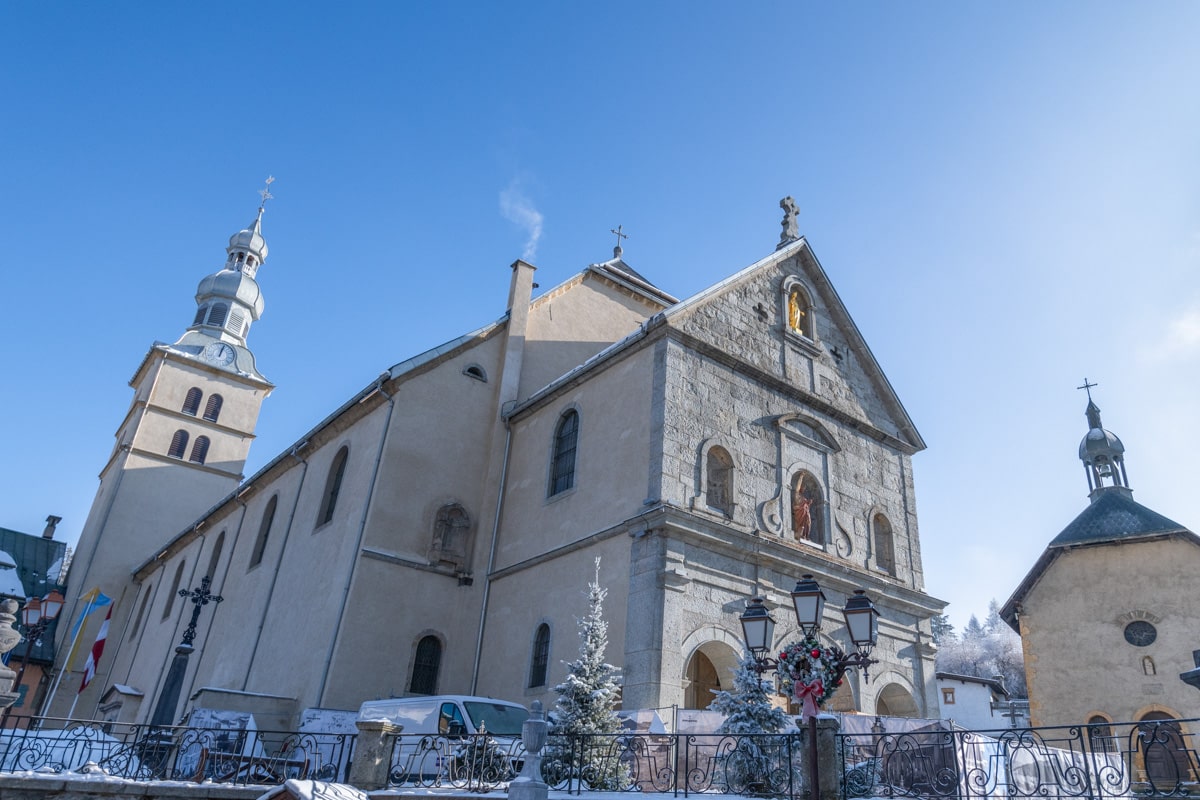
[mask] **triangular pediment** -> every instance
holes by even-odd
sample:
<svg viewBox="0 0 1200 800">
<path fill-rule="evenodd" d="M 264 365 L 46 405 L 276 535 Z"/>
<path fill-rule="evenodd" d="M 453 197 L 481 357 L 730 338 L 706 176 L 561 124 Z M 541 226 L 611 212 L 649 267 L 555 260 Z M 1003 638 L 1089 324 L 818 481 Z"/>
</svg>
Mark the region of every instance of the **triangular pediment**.
<svg viewBox="0 0 1200 800">
<path fill-rule="evenodd" d="M 800 239 L 706 290 L 671 307 L 664 314 L 668 325 L 744 364 L 746 368 L 773 377 L 788 385 L 816 418 L 832 419 L 861 428 L 909 453 L 924 449 L 925 443 L 827 275 L 805 240 Z M 810 306 L 799 311 L 789 307 L 789 294 L 797 289 Z"/>
</svg>

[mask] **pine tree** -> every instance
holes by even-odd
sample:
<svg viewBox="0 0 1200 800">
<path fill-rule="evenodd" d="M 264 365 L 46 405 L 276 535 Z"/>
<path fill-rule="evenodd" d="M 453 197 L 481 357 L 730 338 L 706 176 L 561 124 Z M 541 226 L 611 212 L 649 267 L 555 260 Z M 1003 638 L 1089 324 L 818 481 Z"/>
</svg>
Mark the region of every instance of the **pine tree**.
<svg viewBox="0 0 1200 800">
<path fill-rule="evenodd" d="M 718 729 L 717 733 L 734 735 L 755 734 L 776 734 L 789 725 L 789 719 L 782 709 L 772 705 L 760 675 L 756 671 L 754 657 L 749 653 L 745 653 L 735 673 L 732 690 L 715 692 L 715 698 L 708 708 L 725 715 L 725 720 Z"/>
<path fill-rule="evenodd" d="M 613 736 L 621 731 L 622 723 L 615 710 L 621 693 L 619 669 L 603 660 L 608 643 L 606 622 L 603 616 L 603 603 L 608 593 L 599 583 L 600 558 L 595 558 L 595 580 L 588 585 L 589 612 L 586 616 L 578 620 L 580 640 L 579 658 L 568 664 L 567 679 L 554 688 L 558 695 L 552 732 L 559 741 L 547 747 L 545 771 L 551 784 L 568 777 L 581 777 L 595 790 L 621 790 L 628 781 L 628 772 L 618 759 L 619 753 Z M 580 761 L 581 744 L 583 755 Z"/>
</svg>

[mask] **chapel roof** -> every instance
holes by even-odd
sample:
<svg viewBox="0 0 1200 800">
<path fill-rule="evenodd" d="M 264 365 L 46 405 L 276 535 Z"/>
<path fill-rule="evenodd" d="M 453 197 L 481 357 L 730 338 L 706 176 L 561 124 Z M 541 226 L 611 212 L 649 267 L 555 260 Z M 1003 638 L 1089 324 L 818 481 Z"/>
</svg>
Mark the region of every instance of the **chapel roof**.
<svg viewBox="0 0 1200 800">
<path fill-rule="evenodd" d="M 1106 487 L 1100 490 L 1095 500 L 1057 535 L 1049 544 L 1048 548 L 1062 548 L 1113 542 L 1187 531 L 1184 526 L 1138 503 L 1118 487 Z"/>
</svg>

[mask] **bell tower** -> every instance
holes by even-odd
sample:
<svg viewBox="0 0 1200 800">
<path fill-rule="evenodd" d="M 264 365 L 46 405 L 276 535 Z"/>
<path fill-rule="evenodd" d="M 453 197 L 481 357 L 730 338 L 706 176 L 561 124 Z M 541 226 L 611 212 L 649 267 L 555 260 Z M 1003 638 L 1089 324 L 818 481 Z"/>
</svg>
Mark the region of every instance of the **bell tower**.
<svg viewBox="0 0 1200 800">
<path fill-rule="evenodd" d="M 1116 489 L 1132 497 L 1125 466 L 1123 442 L 1114 434 L 1103 428 L 1099 409 L 1090 396 L 1090 388 L 1096 384 L 1088 384 L 1087 380 L 1081 388 L 1087 388 L 1089 401 L 1085 413 L 1089 428 L 1079 446 L 1079 457 L 1084 465 L 1089 487 L 1089 495 L 1094 502 L 1104 490 Z"/>
<path fill-rule="evenodd" d="M 77 616 L 86 611 L 78 596 L 96 587 L 113 601 L 112 630 L 124 630 L 134 595 L 131 573 L 239 484 L 263 399 L 275 388 L 258 370 L 247 340 L 251 325 L 260 318 L 265 303 L 255 276 L 269 253 L 261 231 L 265 202 L 272 195 L 265 188 L 254 220 L 230 238 L 223 266 L 201 280 L 195 293 L 196 310 L 190 326 L 174 344 L 154 342 L 130 381 L 135 395 L 116 432 L 114 448 L 99 474 L 100 484 L 83 529 L 69 578 L 71 590 L 56 652 L 65 657 Z M 77 672 L 64 674 L 51 713 L 61 712 L 59 699 L 73 697 L 82 663 L 68 665 Z M 108 688 L 104 661 L 85 693 L 98 695 Z"/>
</svg>

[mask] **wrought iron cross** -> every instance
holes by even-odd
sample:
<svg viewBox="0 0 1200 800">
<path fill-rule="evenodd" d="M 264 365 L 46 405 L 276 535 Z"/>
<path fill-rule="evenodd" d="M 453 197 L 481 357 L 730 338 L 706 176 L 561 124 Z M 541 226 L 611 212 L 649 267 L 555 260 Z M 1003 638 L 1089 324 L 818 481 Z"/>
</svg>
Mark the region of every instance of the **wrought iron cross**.
<svg viewBox="0 0 1200 800">
<path fill-rule="evenodd" d="M 1090 402 L 1092 400 L 1089 389 L 1099 385 L 1096 383 L 1089 383 L 1087 378 L 1085 377 L 1083 385 L 1075 388 L 1082 389 L 1086 390 Z"/>
<path fill-rule="evenodd" d="M 623 225 L 618 225 L 617 229 L 610 229 L 610 232 L 616 235 L 617 239 L 616 247 L 620 248 L 621 246 L 622 239 L 626 239 L 630 237 L 623 233 Z"/>
<path fill-rule="evenodd" d="M 211 579 L 208 575 L 202 579 L 200 588 L 191 590 L 181 589 L 177 592 L 180 597 L 189 597 L 194 606 L 189 623 L 182 637 L 183 644 L 191 646 L 194 640 L 199 616 L 202 607 L 210 602 L 216 604 L 223 601 L 223 597 L 213 595 L 210 591 Z"/>
</svg>

